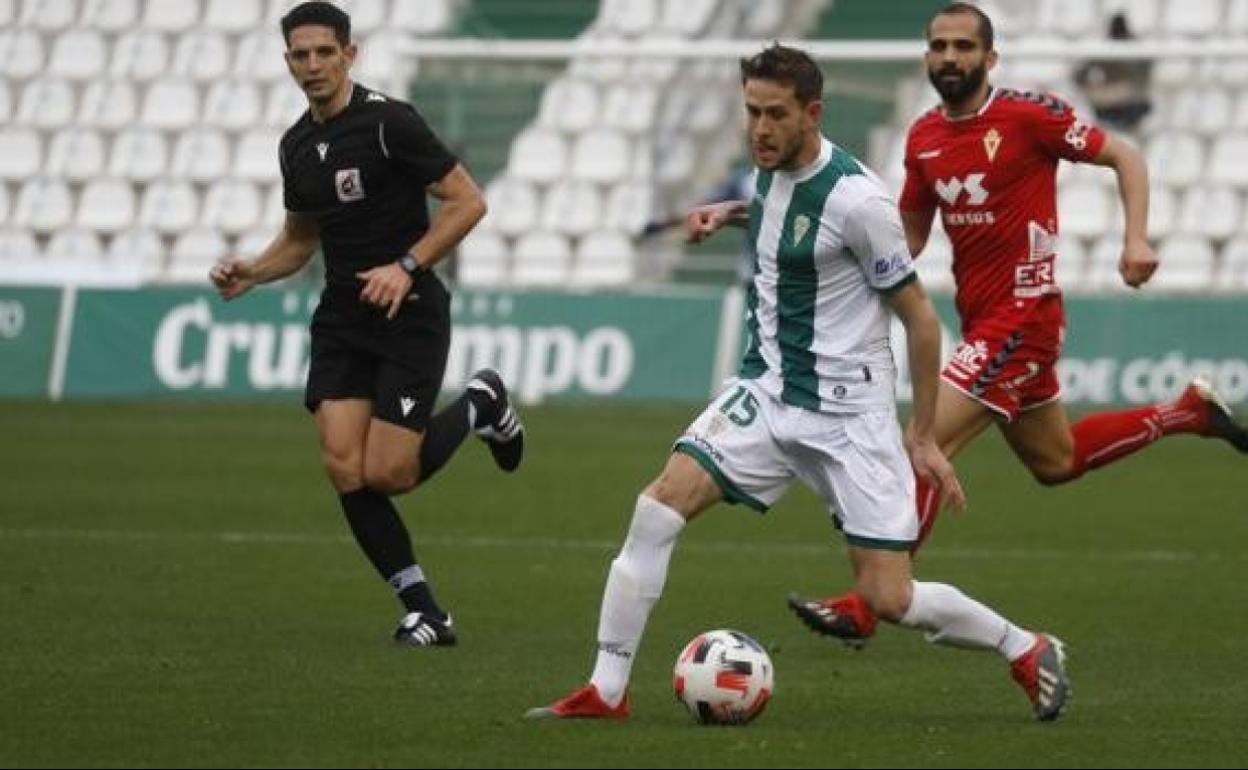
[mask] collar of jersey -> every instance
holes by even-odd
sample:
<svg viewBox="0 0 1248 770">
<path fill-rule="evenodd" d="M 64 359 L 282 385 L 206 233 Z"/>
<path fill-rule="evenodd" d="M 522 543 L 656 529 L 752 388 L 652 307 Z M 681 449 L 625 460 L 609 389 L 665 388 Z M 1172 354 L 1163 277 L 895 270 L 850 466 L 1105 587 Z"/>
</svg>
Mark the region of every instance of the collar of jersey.
<svg viewBox="0 0 1248 770">
<path fill-rule="evenodd" d="M 791 178 L 793 183 L 797 184 L 808 180 L 820 171 L 827 163 L 831 157 L 834 145 L 825 137 L 820 134 L 820 150 L 816 158 L 805 166 L 796 170 L 789 172 L 784 171 L 778 172 Z"/>
</svg>

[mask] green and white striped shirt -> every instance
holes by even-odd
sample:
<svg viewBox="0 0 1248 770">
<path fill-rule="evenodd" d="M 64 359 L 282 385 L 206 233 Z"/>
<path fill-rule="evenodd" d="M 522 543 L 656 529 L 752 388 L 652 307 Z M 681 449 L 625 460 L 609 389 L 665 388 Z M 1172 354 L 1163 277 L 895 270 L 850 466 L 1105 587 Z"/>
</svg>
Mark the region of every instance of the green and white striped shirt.
<svg viewBox="0 0 1248 770">
<path fill-rule="evenodd" d="M 739 377 L 757 381 L 765 391 L 787 404 L 822 412 L 856 412 L 893 404 L 896 373 L 889 342 L 890 313 L 881 296 L 903 286 L 915 277 L 896 205 L 877 176 L 843 150 L 821 136 L 821 150 L 816 161 L 794 172 L 755 170 L 748 243 L 754 250 L 754 273 L 747 299 L 747 345 Z"/>
</svg>

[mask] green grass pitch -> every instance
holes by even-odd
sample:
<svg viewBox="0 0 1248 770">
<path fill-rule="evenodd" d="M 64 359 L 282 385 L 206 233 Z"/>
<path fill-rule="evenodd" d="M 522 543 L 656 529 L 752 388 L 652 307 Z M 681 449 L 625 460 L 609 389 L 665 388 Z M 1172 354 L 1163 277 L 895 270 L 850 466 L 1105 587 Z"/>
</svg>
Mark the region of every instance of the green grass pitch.
<svg viewBox="0 0 1248 770">
<path fill-rule="evenodd" d="M 715 508 L 685 532 L 634 671 L 634 719 L 622 724 L 524 722 L 520 715 L 583 682 L 591 666 L 597 608 L 609 560 L 624 533 L 635 494 L 660 468 L 670 441 L 700 407 L 605 404 L 526 409 L 530 452 L 520 473 L 504 478 L 474 440 L 432 484 L 400 501 L 423 565 L 461 630 L 459 648 L 398 650 L 388 642 L 399 608 L 352 543 L 319 463 L 312 423 L 293 400 L 255 404 L 0 404 L 0 766 L 87 766 L 624 766 L 691 767 L 1241 766 L 1248 762 L 1248 591 L 1248 460 L 1219 443 L 1178 436 L 1067 487 L 1044 489 L 1032 482 L 995 433 L 983 438 L 957 462 L 971 501 L 966 516 L 945 515 L 916 569 L 919 578 L 952 582 L 1020 622 L 1059 634 L 1069 644 L 1075 693 L 1070 711 L 1057 724 L 1037 724 L 998 656 L 929 645 L 916 633 L 885 627 L 860 654 L 804 630 L 784 607 L 787 592 L 829 593 L 849 580 L 843 544 L 812 494 L 796 488 L 764 519 L 742 508 Z M 671 666 L 685 640 L 716 626 L 740 628 L 770 647 L 777 672 L 777 695 L 759 722 L 741 729 L 696 727 L 671 696 Z"/>
</svg>

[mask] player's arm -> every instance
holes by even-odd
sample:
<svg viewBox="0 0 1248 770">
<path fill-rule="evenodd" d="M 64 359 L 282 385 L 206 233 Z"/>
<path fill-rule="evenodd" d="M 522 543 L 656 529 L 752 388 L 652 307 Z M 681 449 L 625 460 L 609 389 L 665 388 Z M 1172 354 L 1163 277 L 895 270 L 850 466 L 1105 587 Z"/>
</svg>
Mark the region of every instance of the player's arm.
<svg viewBox="0 0 1248 770">
<path fill-rule="evenodd" d="M 1095 164 L 1111 168 L 1116 172 L 1118 189 L 1124 212 L 1124 237 L 1123 250 L 1119 265 L 1119 271 L 1125 283 L 1137 288 L 1149 280 L 1157 268 L 1158 261 L 1147 239 L 1147 220 L 1149 201 L 1148 170 L 1142 154 L 1128 142 L 1109 133 L 1100 151 L 1092 160 Z"/>
<path fill-rule="evenodd" d="M 887 295 L 887 303 L 906 329 L 907 351 L 913 391 L 913 412 L 906 434 L 906 447 L 916 473 L 939 488 L 943 503 L 961 510 L 965 505 L 965 497 L 955 472 L 936 441 L 934 425 L 940 371 L 941 329 L 939 318 L 921 283 L 916 280 L 910 280 Z"/>
<path fill-rule="evenodd" d="M 923 176 L 914 157 L 915 150 L 909 140 L 906 151 L 906 173 L 898 205 L 907 246 L 912 258 L 919 256 L 928 241 L 936 209 L 936 204 L 930 189 L 923 180 Z"/>
<path fill-rule="evenodd" d="M 689 211 L 685 219 L 685 227 L 688 240 L 692 243 L 700 242 L 725 226 L 748 227 L 750 202 L 746 200 L 730 200 L 698 206 Z"/>
<path fill-rule="evenodd" d="M 394 318 L 411 287 L 415 273 L 430 269 L 445 257 L 483 217 L 487 210 L 486 202 L 479 188 L 462 164 L 457 163 L 441 179 L 427 186 L 427 191 L 441 202 L 431 219 L 429 228 L 404 255 L 396 256 L 396 261 L 356 274 L 365 284 L 361 292 L 361 300 L 387 309 L 387 317 Z"/>
<path fill-rule="evenodd" d="M 303 267 L 314 254 L 319 241 L 319 227 L 313 217 L 288 211 L 282 228 L 271 242 L 257 257 L 250 259 L 227 258 L 217 263 L 210 269 L 209 277 L 223 299 L 230 300 L 241 295 L 257 285 L 268 283 L 289 276 Z"/>
<path fill-rule="evenodd" d="M 918 257 L 924 249 L 929 238 L 934 217 L 935 209 L 931 208 L 918 211 L 908 210 L 901 210 L 900 214 L 906 241 L 908 249 L 912 258 Z"/>
</svg>

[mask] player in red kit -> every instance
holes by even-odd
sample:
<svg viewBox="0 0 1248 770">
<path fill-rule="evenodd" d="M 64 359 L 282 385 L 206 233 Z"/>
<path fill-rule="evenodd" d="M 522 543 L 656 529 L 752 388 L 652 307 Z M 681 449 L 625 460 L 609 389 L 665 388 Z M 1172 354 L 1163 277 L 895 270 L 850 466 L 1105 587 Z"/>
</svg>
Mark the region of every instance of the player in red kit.
<svg viewBox="0 0 1248 770">
<path fill-rule="evenodd" d="M 1241 452 L 1248 452 L 1248 434 L 1204 380 L 1192 381 L 1173 403 L 1090 415 L 1071 425 L 1060 401 L 1056 365 L 1062 346 L 1065 324 L 1061 293 L 1053 274 L 1058 236 L 1055 177 L 1059 161 L 1090 162 L 1114 169 L 1125 215 L 1124 240 L 1119 269 L 1124 283 L 1137 288 L 1149 280 L 1158 262 L 1145 236 L 1148 204 L 1147 169 L 1138 151 L 1117 137 L 1079 119 L 1069 105 L 1053 96 L 991 86 L 986 76 L 997 60 L 990 19 L 974 5 L 955 2 L 934 15 L 928 25 L 926 63 L 930 80 L 943 102 L 916 120 L 910 129 L 905 154 L 906 179 L 899 205 L 910 252 L 917 256 L 925 246 L 937 209 L 953 245 L 953 267 L 962 340 L 942 374 L 935 429 L 938 443 L 950 458 L 995 421 L 1013 451 L 1043 485 L 1061 484 L 1139 450 L 1166 435 L 1185 433 L 1225 439 Z M 876 617 L 857 594 L 819 601 L 790 597 L 790 606 L 816 631 L 860 643 L 873 633 Z M 921 545 L 942 503 L 932 486 L 919 478 L 917 493 Z M 1024 682 L 1029 673 L 1016 662 L 1015 675 L 1031 695 L 1037 685 Z"/>
</svg>

